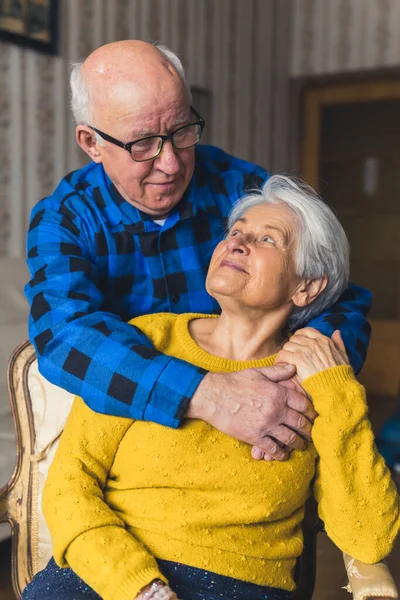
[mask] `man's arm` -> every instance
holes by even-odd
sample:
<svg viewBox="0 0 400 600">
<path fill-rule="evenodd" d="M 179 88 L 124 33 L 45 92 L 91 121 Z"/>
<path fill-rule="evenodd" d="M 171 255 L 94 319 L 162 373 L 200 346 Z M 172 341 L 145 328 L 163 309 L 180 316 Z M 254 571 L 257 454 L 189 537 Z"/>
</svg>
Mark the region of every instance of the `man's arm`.
<svg viewBox="0 0 400 600">
<path fill-rule="evenodd" d="M 47 203 L 41 203 L 34 208 L 28 238 L 28 264 L 33 278 L 24 290 L 31 305 L 30 338 L 36 349 L 41 373 L 51 382 L 83 398 L 89 407 L 100 413 L 156 422 L 176 428 L 189 407 L 188 415 L 206 420 L 219 429 L 251 444 L 255 444 L 275 458 L 284 458 L 282 448 L 268 436 L 274 432 L 277 441 L 291 448 L 302 447 L 303 441 L 291 428 L 308 438 L 309 430 L 307 421 L 300 413 L 311 409 L 308 405 L 302 409 L 296 390 L 279 388 L 275 376 L 259 375 L 253 386 L 253 395 L 249 403 L 246 375 L 208 374 L 194 366 L 157 351 L 147 337 L 138 329 L 122 321 L 120 317 L 103 310 L 104 298 L 100 288 L 101 275 L 95 261 L 85 243 L 85 236 L 96 235 L 80 219 L 78 212 L 72 213 L 67 209 L 54 209 Z M 280 379 L 291 377 L 287 371 Z M 238 402 L 245 407 L 237 411 Z M 292 414 L 288 408 L 292 400 Z"/>
<path fill-rule="evenodd" d="M 325 311 L 309 322 L 306 326 L 316 329 L 325 335 L 331 337 L 334 331 L 339 329 L 341 333 L 351 364 L 356 374 L 360 371 L 365 361 L 369 343 L 371 329 L 366 317 L 371 307 L 371 293 L 364 288 L 354 285 L 350 285 L 334 306 Z"/>
<path fill-rule="evenodd" d="M 67 210 L 54 210 L 47 204 L 40 203 L 33 211 L 27 244 L 28 264 L 32 277 L 25 289 L 31 308 L 29 327 L 30 338 L 36 349 L 41 373 L 50 381 L 76 395 L 83 397 L 90 408 L 97 412 L 118 416 L 149 420 L 173 427 L 177 427 L 191 397 L 204 375 L 201 370 L 185 362 L 158 352 L 141 331 L 122 321 L 120 317 L 102 309 L 104 300 L 100 287 L 100 273 L 86 246 L 83 234 L 86 224 L 81 224 L 78 213 L 72 214 Z"/>
</svg>

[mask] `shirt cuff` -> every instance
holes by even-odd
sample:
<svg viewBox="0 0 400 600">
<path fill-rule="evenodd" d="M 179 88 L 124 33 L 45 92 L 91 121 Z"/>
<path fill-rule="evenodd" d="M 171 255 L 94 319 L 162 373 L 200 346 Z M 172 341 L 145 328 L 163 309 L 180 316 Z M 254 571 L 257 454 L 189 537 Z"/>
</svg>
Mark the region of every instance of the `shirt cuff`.
<svg viewBox="0 0 400 600">
<path fill-rule="evenodd" d="M 154 387 L 144 412 L 144 420 L 156 422 L 162 425 L 177 428 L 187 409 L 188 404 L 201 381 L 206 373 L 206 371 L 179 359 L 172 359 L 166 366 L 160 375 Z"/>
</svg>

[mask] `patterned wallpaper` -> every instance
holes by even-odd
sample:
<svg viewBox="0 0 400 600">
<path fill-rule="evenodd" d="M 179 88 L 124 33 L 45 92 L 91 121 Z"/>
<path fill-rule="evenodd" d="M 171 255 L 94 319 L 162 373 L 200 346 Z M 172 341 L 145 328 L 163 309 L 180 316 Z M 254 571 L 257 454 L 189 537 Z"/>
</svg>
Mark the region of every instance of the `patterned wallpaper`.
<svg viewBox="0 0 400 600">
<path fill-rule="evenodd" d="M 42 197 L 52 191 L 64 174 L 84 163 L 86 159 L 75 143 L 73 122 L 68 107 L 68 80 L 69 62 L 85 56 L 97 46 L 117 39 L 136 38 L 164 43 L 181 56 L 191 84 L 205 88 L 211 92 L 212 108 L 210 141 L 239 156 L 255 161 L 272 170 L 287 169 L 289 136 L 287 115 L 289 108 L 290 31 L 292 14 L 292 0 L 60 0 L 60 55 L 56 57 L 43 55 L 11 44 L 0 44 L 0 255 L 23 256 L 25 233 L 31 207 Z"/>
<path fill-rule="evenodd" d="M 293 40 L 291 66 L 291 75 L 302 75 L 321 74 L 395 66 L 400 66 L 400 0 L 293 0 Z"/>
</svg>

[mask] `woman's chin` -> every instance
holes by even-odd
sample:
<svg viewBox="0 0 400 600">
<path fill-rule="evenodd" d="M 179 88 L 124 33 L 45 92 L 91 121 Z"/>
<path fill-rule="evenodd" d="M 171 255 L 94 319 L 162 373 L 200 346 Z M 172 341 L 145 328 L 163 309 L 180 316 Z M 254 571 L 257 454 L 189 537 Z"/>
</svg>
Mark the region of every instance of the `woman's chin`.
<svg viewBox="0 0 400 600">
<path fill-rule="evenodd" d="M 213 296 L 213 293 L 222 293 L 226 295 L 238 293 L 243 287 L 243 281 L 241 281 L 235 276 L 235 272 L 232 268 L 232 270 L 222 270 L 209 276 L 206 283 L 206 288 L 209 294 Z"/>
</svg>

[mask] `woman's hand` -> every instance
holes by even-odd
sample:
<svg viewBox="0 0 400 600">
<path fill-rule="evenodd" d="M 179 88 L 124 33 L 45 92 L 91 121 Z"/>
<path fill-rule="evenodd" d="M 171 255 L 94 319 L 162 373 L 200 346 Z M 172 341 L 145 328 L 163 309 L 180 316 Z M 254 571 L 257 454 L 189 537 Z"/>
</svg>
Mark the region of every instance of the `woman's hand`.
<svg viewBox="0 0 400 600">
<path fill-rule="evenodd" d="M 162 581 L 156 580 L 143 588 L 135 600 L 178 600 L 178 599 L 175 593 L 170 587 L 165 585 Z"/>
<path fill-rule="evenodd" d="M 312 375 L 333 367 L 343 365 L 348 365 L 349 361 L 341 335 L 339 330 L 335 330 L 331 339 L 312 328 L 304 328 L 297 331 L 283 347 L 277 356 L 276 363 L 288 363 L 295 366 L 300 381 L 304 380 Z"/>
</svg>

